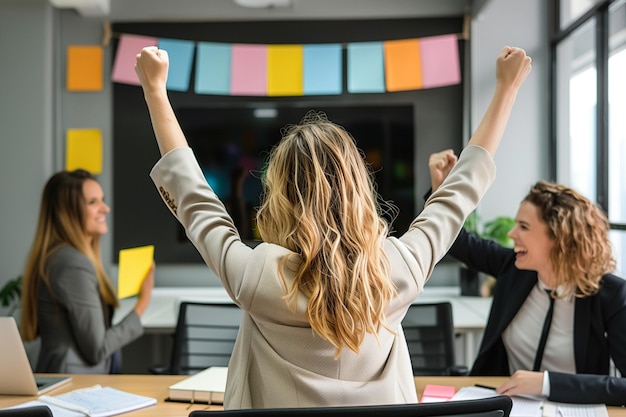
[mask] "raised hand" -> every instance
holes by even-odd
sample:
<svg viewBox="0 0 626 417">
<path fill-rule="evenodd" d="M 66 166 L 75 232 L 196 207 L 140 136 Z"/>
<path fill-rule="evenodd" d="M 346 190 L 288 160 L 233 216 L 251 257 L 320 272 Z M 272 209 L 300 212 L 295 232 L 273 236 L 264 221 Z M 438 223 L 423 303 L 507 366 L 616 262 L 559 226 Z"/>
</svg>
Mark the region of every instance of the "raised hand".
<svg viewBox="0 0 626 417">
<path fill-rule="evenodd" d="M 136 61 L 135 70 L 144 90 L 144 94 L 157 91 L 164 91 L 166 85 L 169 63 L 169 58 L 166 50 L 159 49 L 155 46 L 143 48 L 141 52 L 136 57 Z"/>
<path fill-rule="evenodd" d="M 433 193 L 438 188 L 448 175 L 454 166 L 455 166 L 458 159 L 453 150 L 451 149 L 447 149 L 430 155 L 428 163 L 431 179 L 431 185 Z"/>
</svg>

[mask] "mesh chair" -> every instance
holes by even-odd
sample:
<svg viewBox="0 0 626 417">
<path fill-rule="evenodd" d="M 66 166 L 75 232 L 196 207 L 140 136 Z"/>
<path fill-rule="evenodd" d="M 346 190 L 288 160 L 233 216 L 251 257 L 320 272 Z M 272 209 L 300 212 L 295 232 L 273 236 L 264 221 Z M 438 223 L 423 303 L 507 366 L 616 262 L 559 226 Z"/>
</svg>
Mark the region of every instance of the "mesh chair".
<svg viewBox="0 0 626 417">
<path fill-rule="evenodd" d="M 233 304 L 204 303 L 196 302 L 182 302 L 180 306 L 178 320 L 175 332 L 171 359 L 169 368 L 164 372 L 151 370 L 156 373 L 183 374 L 192 374 L 212 366 L 228 366 L 243 313 L 239 307 Z"/>
<path fill-rule="evenodd" d="M 285 408 L 265 409 L 235 409 L 219 412 L 220 417 L 293 417 L 297 416 L 316 417 L 435 417 L 441 416 L 450 417 L 509 417 L 512 406 L 512 399 L 507 396 L 496 396 L 488 398 L 431 403 L 388 405 L 358 406 L 328 407 Z M 215 417 L 215 411 L 207 410 L 198 410 L 190 412 L 189 417 Z"/>
<path fill-rule="evenodd" d="M 402 324 L 411 359 L 414 376 L 433 375 L 464 375 L 468 373 L 467 367 L 455 365 L 454 338 L 454 332 L 451 303 L 447 302 L 436 303 L 414 304 L 410 306 Z"/>
</svg>

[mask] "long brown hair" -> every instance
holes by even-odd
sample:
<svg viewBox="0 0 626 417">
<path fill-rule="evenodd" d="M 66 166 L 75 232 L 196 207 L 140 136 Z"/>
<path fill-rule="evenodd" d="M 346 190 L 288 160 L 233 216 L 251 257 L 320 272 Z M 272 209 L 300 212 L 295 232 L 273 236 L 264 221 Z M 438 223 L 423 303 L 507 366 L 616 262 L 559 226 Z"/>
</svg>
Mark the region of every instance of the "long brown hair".
<svg viewBox="0 0 626 417">
<path fill-rule="evenodd" d="M 119 303 L 111 282 L 102 265 L 100 254 L 100 241 L 99 236 L 94 237 L 88 245 L 84 225 L 84 209 L 83 184 L 89 180 L 96 181 L 95 177 L 85 170 L 79 169 L 72 171 L 62 171 L 55 174 L 49 179 L 44 188 L 41 200 L 38 222 L 33 243 L 27 259 L 23 276 L 23 287 L 21 321 L 21 329 L 22 337 L 27 341 L 33 340 L 38 336 L 37 307 L 38 292 L 41 285 L 45 285 L 54 297 L 46 268 L 46 263 L 49 258 L 56 250 L 65 245 L 73 247 L 83 253 L 93 263 L 97 276 L 101 295 L 104 302 L 116 308 Z"/>
<path fill-rule="evenodd" d="M 541 219 L 547 226 L 549 236 L 554 242 L 550 257 L 556 280 L 555 288 L 563 285 L 567 291 L 562 295 L 573 294 L 580 296 L 588 296 L 597 292 L 602 275 L 613 271 L 616 265 L 609 238 L 609 222 L 604 213 L 588 199 L 571 188 L 565 186 L 544 181 L 540 181 L 533 185 L 524 200 L 537 207 Z"/>
<path fill-rule="evenodd" d="M 263 179 L 264 193 L 261 206 L 257 214 L 257 227 L 264 241 L 285 247 L 296 253 L 282 259 L 278 271 L 287 287 L 286 299 L 294 309 L 299 295 L 304 294 L 308 298 L 307 315 L 311 328 L 337 348 L 337 355 L 344 346 L 357 353 L 367 332 L 376 335 L 382 326 L 386 328 L 385 311 L 396 291 L 390 276 L 389 262 L 383 250 L 383 243 L 388 233 L 388 224 L 381 216 L 381 207 L 371 174 L 352 138 L 342 127 L 327 120 L 324 114 L 309 112 L 300 124 L 287 128 L 281 141 L 271 152 Z M 291 256 L 299 257 L 300 265 L 290 286 L 285 280 L 284 267 Z"/>
</svg>

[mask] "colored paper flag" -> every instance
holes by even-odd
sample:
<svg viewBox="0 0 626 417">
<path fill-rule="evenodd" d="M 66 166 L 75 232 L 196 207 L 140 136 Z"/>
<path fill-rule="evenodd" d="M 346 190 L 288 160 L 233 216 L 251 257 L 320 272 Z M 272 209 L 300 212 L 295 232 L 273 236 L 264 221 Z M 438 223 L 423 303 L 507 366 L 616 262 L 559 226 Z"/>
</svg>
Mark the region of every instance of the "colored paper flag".
<svg viewBox="0 0 626 417">
<path fill-rule="evenodd" d="M 302 45 L 270 45 L 267 50 L 268 68 L 268 85 L 267 92 L 268 96 L 290 96 L 303 95 L 303 49 Z"/>
<path fill-rule="evenodd" d="M 141 286 L 147 274 L 150 270 L 152 266 L 154 257 L 154 245 L 148 245 L 126 249 L 119 250 L 118 286 L 118 298 L 122 299 L 136 295 L 140 292 Z"/>
<path fill-rule="evenodd" d="M 348 44 L 347 58 L 348 60 L 348 91 L 351 93 L 380 93 L 385 91 L 384 84 L 383 42 L 358 42 Z"/>
<path fill-rule="evenodd" d="M 461 83 L 460 66 L 458 48 L 458 40 L 456 35 L 444 35 L 440 36 L 419 38 L 420 46 L 423 80 L 423 88 L 429 88 L 445 86 L 457 84 Z"/>
<path fill-rule="evenodd" d="M 418 89 L 422 88 L 422 76 L 420 58 L 420 47 L 418 39 L 405 39 L 405 40 L 384 41 L 385 63 L 385 70 L 386 90 L 392 92 L 397 91 Z"/>
<path fill-rule="evenodd" d="M 118 45 L 111 76 L 112 81 L 122 83 L 134 85 L 141 85 L 135 71 L 136 55 L 140 53 L 143 48 L 149 46 L 158 46 L 158 39 L 153 37 L 140 36 L 136 35 L 121 35 Z"/>
<path fill-rule="evenodd" d="M 230 91 L 231 95 L 239 95 L 262 96 L 267 94 L 267 45 L 233 44 L 232 49 L 232 67 Z"/>
<path fill-rule="evenodd" d="M 102 91 L 103 87 L 103 50 L 101 46 L 68 46 L 67 50 L 66 75 L 66 87 L 68 91 Z"/>
<path fill-rule="evenodd" d="M 199 94 L 205 94 L 228 95 L 230 90 L 231 60 L 231 44 L 219 43 L 199 42 L 197 48 L 195 76 L 195 92 Z"/>
<path fill-rule="evenodd" d="M 170 39 L 159 39 L 158 48 L 167 51 L 169 59 L 169 66 L 166 87 L 168 90 L 179 91 L 187 91 L 189 87 L 193 58 L 195 47 L 195 42 L 186 40 Z"/>
<path fill-rule="evenodd" d="M 304 95 L 322 95 L 341 94 L 342 90 L 342 49 L 340 44 L 314 44 L 304 46 L 304 72 L 303 76 L 304 82 Z"/>
<path fill-rule="evenodd" d="M 79 168 L 84 169 L 93 174 L 99 174 L 102 170 L 102 135 L 100 129 L 68 129 L 66 135 L 66 170 L 74 170 Z"/>
</svg>

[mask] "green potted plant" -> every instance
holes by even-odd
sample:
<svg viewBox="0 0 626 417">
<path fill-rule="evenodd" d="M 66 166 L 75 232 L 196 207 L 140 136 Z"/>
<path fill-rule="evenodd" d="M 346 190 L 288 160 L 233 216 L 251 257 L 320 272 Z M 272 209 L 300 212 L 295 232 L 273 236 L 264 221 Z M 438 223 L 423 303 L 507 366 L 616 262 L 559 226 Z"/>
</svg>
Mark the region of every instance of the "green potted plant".
<svg viewBox="0 0 626 417">
<path fill-rule="evenodd" d="M 17 277 L 6 282 L 4 286 L 0 290 L 0 305 L 5 308 L 8 308 L 8 315 L 12 316 L 18 308 L 20 303 L 21 298 L 22 284 L 22 279 L 21 275 Z"/>
<path fill-rule="evenodd" d="M 489 221 L 482 223 L 479 214 L 475 211 L 468 216 L 464 225 L 466 230 L 481 237 L 492 240 L 506 247 L 513 247 L 513 241 L 509 238 L 507 234 L 515 224 L 515 219 L 505 216 L 499 216 Z M 460 279 L 461 295 L 480 296 L 489 296 L 494 279 L 488 276 L 485 280 L 481 280 L 479 273 L 462 265 L 460 273 Z"/>
</svg>

